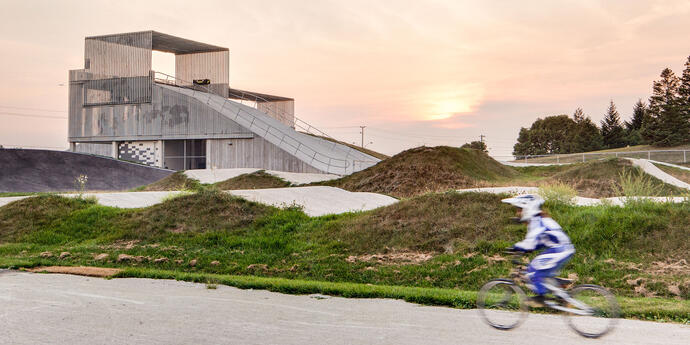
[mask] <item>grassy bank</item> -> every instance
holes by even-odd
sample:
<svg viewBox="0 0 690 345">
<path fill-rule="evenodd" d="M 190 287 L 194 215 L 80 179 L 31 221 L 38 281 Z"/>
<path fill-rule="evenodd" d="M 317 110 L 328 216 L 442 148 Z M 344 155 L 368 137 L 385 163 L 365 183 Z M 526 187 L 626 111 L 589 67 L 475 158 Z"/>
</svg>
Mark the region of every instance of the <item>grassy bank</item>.
<svg viewBox="0 0 690 345">
<path fill-rule="evenodd" d="M 690 170 L 686 170 L 661 164 L 655 164 L 656 168 L 657 167 L 668 174 L 684 182 L 689 183 L 690 183 Z"/>
<path fill-rule="evenodd" d="M 476 193 L 440 193 L 417 196 L 389 206 L 366 212 L 311 218 L 297 208 L 279 209 L 250 202 L 221 193 L 205 190 L 195 194 L 184 195 L 147 208 L 129 210 L 100 206 L 89 200 L 47 196 L 25 199 L 0 208 L 0 266 L 29 267 L 55 265 L 79 265 L 127 268 L 126 274 L 165 275 L 170 278 L 231 276 L 295 279 L 320 284 L 367 284 L 450 291 L 475 291 L 487 280 L 509 274 L 511 266 L 499 253 L 525 235 L 524 227 L 507 222 L 514 210 L 500 202 L 501 196 Z M 633 203 L 626 206 L 573 207 L 561 204 L 548 204 L 547 209 L 568 232 L 579 251 L 563 272 L 580 282 L 602 284 L 624 298 L 659 297 L 677 308 L 658 307 L 655 312 L 690 314 L 687 303 L 675 304 L 675 300 L 687 300 L 690 296 L 690 274 L 687 262 L 690 248 L 690 208 L 688 204 Z"/>
</svg>

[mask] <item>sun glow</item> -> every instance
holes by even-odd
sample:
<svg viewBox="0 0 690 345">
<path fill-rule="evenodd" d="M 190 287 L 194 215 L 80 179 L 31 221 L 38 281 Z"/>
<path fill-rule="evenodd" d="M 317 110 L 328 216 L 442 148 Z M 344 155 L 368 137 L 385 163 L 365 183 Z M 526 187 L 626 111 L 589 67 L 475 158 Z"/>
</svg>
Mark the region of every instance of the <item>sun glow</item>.
<svg viewBox="0 0 690 345">
<path fill-rule="evenodd" d="M 456 99 L 451 99 L 445 100 L 439 102 L 435 102 L 432 113 L 426 118 L 431 121 L 438 120 L 442 120 L 450 118 L 454 115 L 460 113 L 466 113 L 472 110 L 470 105 L 462 100 Z"/>
</svg>

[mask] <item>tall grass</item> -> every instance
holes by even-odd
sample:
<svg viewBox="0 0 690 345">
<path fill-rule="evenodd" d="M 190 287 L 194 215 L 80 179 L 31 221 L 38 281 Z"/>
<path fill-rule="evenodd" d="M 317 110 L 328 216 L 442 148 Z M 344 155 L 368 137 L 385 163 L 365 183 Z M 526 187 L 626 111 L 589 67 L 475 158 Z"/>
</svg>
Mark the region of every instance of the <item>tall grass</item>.
<svg viewBox="0 0 690 345">
<path fill-rule="evenodd" d="M 656 196 L 661 195 L 663 185 L 655 183 L 649 175 L 643 173 L 639 168 L 632 170 L 624 170 L 620 173 L 619 178 L 620 186 L 614 186 L 619 195 L 632 197 L 639 196 Z"/>
<path fill-rule="evenodd" d="M 547 185 L 543 185 L 539 187 L 538 194 L 547 201 L 550 202 L 560 203 L 568 205 L 574 205 L 574 199 L 577 195 L 577 191 L 573 187 L 568 184 L 561 182 L 556 182 Z"/>
</svg>

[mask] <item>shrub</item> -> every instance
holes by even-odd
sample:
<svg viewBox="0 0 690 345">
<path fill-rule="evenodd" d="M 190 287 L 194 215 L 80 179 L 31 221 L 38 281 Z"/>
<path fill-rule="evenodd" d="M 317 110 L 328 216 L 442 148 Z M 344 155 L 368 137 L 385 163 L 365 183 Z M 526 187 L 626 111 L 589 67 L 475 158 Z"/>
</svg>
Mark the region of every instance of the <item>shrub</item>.
<svg viewBox="0 0 690 345">
<path fill-rule="evenodd" d="M 574 205 L 574 199 L 577 195 L 576 190 L 571 186 L 565 183 L 559 182 L 554 183 L 540 186 L 539 189 L 538 194 L 543 197 L 546 201 L 551 202 L 560 203 L 568 205 Z"/>
</svg>

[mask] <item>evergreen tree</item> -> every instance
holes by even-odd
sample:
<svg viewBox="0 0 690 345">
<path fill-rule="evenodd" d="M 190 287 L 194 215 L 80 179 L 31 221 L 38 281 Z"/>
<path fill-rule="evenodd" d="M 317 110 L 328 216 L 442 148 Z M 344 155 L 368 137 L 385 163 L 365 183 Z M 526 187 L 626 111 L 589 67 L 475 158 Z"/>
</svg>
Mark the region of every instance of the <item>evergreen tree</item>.
<svg viewBox="0 0 690 345">
<path fill-rule="evenodd" d="M 606 148 L 614 148 L 623 147 L 625 144 L 625 133 L 623 127 L 620 122 L 620 117 L 613 101 L 611 101 L 606 115 L 601 124 L 601 134 L 603 138 L 603 143 Z"/>
<path fill-rule="evenodd" d="M 679 95 L 680 99 L 679 102 L 680 110 L 686 121 L 690 123 L 690 55 L 685 63 L 685 67 L 681 78 L 681 83 L 679 87 Z M 690 138 L 686 138 L 686 142 L 690 141 Z"/>
<path fill-rule="evenodd" d="M 626 137 L 626 141 L 628 145 L 639 145 L 643 143 L 643 141 L 640 133 L 645 119 L 647 109 L 646 108 L 646 104 L 640 99 L 635 105 L 633 109 L 633 113 L 630 121 L 625 121 Z"/>
<path fill-rule="evenodd" d="M 690 112 L 690 55 L 685 64 L 684 70 L 680 80 L 679 92 L 680 102 L 681 106 L 685 108 L 686 113 Z"/>
<path fill-rule="evenodd" d="M 571 147 L 570 145 L 569 153 L 594 151 L 603 148 L 603 139 L 599 129 L 593 121 L 587 116 L 586 116 L 581 108 L 577 108 L 572 116 L 575 123 L 570 140 Z"/>
<path fill-rule="evenodd" d="M 686 113 L 680 93 L 680 81 L 670 69 L 667 68 L 662 71 L 660 80 L 654 82 L 653 87 L 653 92 L 649 102 L 649 117 L 643 125 L 643 136 L 650 144 L 658 146 L 672 146 L 681 144 L 690 140 L 690 123 L 687 118 Z"/>
</svg>

